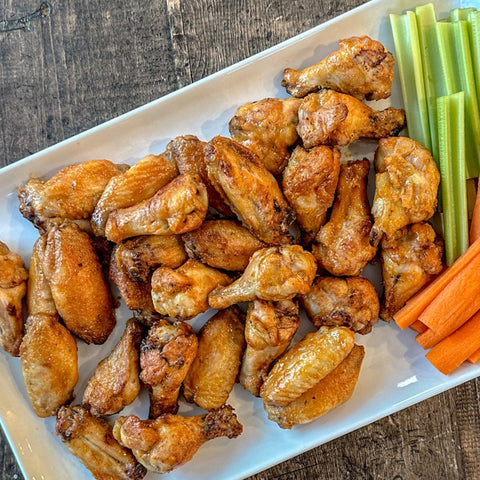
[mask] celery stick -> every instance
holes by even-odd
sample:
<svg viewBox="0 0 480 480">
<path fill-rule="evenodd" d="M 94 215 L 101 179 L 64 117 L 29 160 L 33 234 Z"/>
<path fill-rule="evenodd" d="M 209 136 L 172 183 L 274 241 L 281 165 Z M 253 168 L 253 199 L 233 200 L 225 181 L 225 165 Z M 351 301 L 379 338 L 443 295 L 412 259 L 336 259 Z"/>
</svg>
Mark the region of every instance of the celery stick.
<svg viewBox="0 0 480 480">
<path fill-rule="evenodd" d="M 396 53 L 396 61 L 397 61 L 407 120 L 407 126 L 410 138 L 414 139 L 427 148 L 431 150 L 430 134 L 424 82 L 422 59 L 421 58 L 418 32 L 415 14 L 410 11 L 402 15 L 391 14 L 390 17 Z"/>
<path fill-rule="evenodd" d="M 457 8 L 453 9 L 450 11 L 449 20 L 452 22 L 466 20 L 464 21 L 468 20 L 468 19 L 470 12 L 473 12 L 477 10 L 473 7 L 468 7 L 466 8 Z"/>
<path fill-rule="evenodd" d="M 461 89 L 460 81 L 457 74 L 458 68 L 455 47 L 455 40 L 453 24 L 444 22 L 437 22 L 436 24 L 438 47 L 442 72 L 442 77 L 443 81 L 438 83 L 443 91 L 437 91 L 438 96 L 450 95 L 459 92 Z"/>
<path fill-rule="evenodd" d="M 472 53 L 474 70 L 475 70 L 476 85 L 477 95 L 480 96 L 480 11 L 469 12 L 469 27 L 471 39 Z"/>
</svg>

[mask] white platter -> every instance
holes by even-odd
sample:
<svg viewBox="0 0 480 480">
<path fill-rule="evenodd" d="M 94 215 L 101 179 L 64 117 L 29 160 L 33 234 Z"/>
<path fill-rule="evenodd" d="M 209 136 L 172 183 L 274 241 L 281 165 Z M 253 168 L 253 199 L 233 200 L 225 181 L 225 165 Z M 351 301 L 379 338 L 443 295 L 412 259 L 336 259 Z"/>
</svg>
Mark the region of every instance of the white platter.
<svg viewBox="0 0 480 480">
<path fill-rule="evenodd" d="M 304 67 L 317 61 L 336 48 L 338 39 L 353 35 L 368 35 L 379 40 L 394 54 L 394 49 L 388 18 L 388 13 L 399 13 L 416 5 L 418 1 L 406 0 L 390 1 L 374 0 L 350 12 L 203 80 L 0 170 L 0 223 L 2 227 L 1 240 L 21 254 L 27 263 L 37 232 L 18 212 L 16 188 L 32 175 L 50 175 L 68 163 L 74 163 L 94 158 L 107 158 L 120 163 L 133 163 L 149 153 L 160 153 L 170 139 L 183 134 L 194 134 L 206 141 L 217 134 L 228 135 L 227 123 L 238 106 L 246 102 L 270 96 L 287 96 L 280 84 L 283 67 Z M 424 357 L 424 351 L 414 342 L 414 332 L 401 332 L 394 324 L 380 323 L 365 337 L 357 336 L 357 342 L 365 345 L 366 355 L 357 387 L 350 401 L 314 422 L 286 431 L 267 419 L 260 400 L 252 397 L 237 384 L 229 400 L 244 427 L 244 433 L 236 440 L 216 439 L 203 446 L 191 462 L 168 475 L 169 480 L 234 480 L 244 478 L 298 454 L 480 375 L 480 366 L 464 365 L 448 378 L 435 370 Z M 0 377 L 2 381 L 2 393 L 0 399 L 0 419 L 26 479 L 33 480 L 71 478 L 89 480 L 93 477 L 66 449 L 54 433 L 54 418 L 43 420 L 36 417 L 32 410 L 23 385 L 19 359 L 0 352 Z M 106 356 L 120 335 L 124 323 L 130 316 L 126 310 L 119 310 L 117 328 L 105 345 L 98 347 L 79 343 L 80 367 L 79 397 L 98 360 Z M 450 1 L 435 1 L 437 14 L 444 15 L 453 7 L 474 6 L 480 9 L 480 0 Z M 390 105 L 402 107 L 400 87 L 396 80 L 391 100 L 377 104 L 377 109 Z M 122 414 L 134 412 L 145 417 L 148 408 L 145 395 Z M 160 478 L 150 473 L 148 479 Z M 184 407 L 182 411 L 189 413 L 194 412 Z M 195 322 L 197 328 L 204 319 Z"/>
</svg>

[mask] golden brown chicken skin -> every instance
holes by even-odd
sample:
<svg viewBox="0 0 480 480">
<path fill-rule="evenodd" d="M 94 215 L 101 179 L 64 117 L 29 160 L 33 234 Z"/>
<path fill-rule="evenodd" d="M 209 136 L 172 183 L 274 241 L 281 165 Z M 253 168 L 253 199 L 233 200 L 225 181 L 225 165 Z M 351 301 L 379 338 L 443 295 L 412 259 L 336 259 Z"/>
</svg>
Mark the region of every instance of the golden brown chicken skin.
<svg viewBox="0 0 480 480">
<path fill-rule="evenodd" d="M 205 186 L 199 181 L 198 177 L 194 177 L 189 174 L 184 174 L 177 177 L 158 191 L 154 196 L 132 206 L 116 210 L 110 213 L 105 228 L 105 235 L 108 240 L 118 243 L 127 238 L 142 235 L 164 235 L 181 234 L 199 227 L 205 218 L 208 207 L 208 199 Z"/>
<path fill-rule="evenodd" d="M 325 89 L 317 93 L 313 93 L 304 98 L 298 112 L 299 118 L 297 130 L 306 149 L 321 144 L 344 146 L 354 142 L 361 138 L 380 138 L 398 135 L 406 124 L 405 110 L 391 107 L 378 111 L 349 95 L 338 93 L 333 90 Z"/>
<path fill-rule="evenodd" d="M 108 338 L 116 323 L 113 306 L 113 300 L 109 287 L 103 274 L 101 265 L 88 234 L 81 230 L 74 224 L 69 221 L 61 225 L 53 227 L 48 233 L 44 259 L 42 267 L 46 278 L 48 280 L 57 310 L 68 329 L 87 343 L 101 344 Z"/>
<path fill-rule="evenodd" d="M 89 469 L 95 479 L 100 480 L 141 480 L 147 473 L 146 468 L 140 464 L 130 450 L 122 446 L 113 436 L 113 430 L 106 420 L 93 416 L 83 406 L 63 406 L 58 411 L 55 429 L 56 433 L 70 452 L 83 464 Z"/>
<path fill-rule="evenodd" d="M 186 250 L 190 258 L 200 261 L 214 268 L 231 271 L 243 271 L 246 267 L 250 258 L 253 253 L 261 248 L 266 247 L 266 244 L 259 240 L 254 236 L 244 227 L 234 220 L 226 219 L 221 219 L 217 220 L 206 220 L 199 228 L 187 233 L 182 236 Z"/>
<path fill-rule="evenodd" d="M 367 179 L 370 166 L 369 160 L 365 159 L 360 161 L 349 162 L 341 165 L 335 200 L 329 220 L 319 231 L 316 236 L 312 251 L 320 266 L 333 275 L 340 276 L 355 276 L 359 275 L 368 262 L 373 259 L 376 253 L 376 247 L 370 246 L 370 234 L 373 223 L 367 196 Z"/>
<path fill-rule="evenodd" d="M 169 159 L 167 155 L 162 154 L 160 155 L 149 155 L 141 159 L 121 175 L 115 177 L 110 180 L 99 198 L 92 215 L 91 222 L 94 234 L 98 236 L 105 236 L 105 226 L 110 213 L 115 210 L 132 206 L 153 196 L 159 189 L 163 187 L 178 175 L 178 170 L 175 162 Z"/>
<path fill-rule="evenodd" d="M 379 315 L 379 299 L 375 289 L 368 279 L 360 277 L 349 277 L 343 278 L 326 276 L 316 277 L 310 291 L 301 297 L 301 303 L 311 321 L 316 327 L 327 326 L 345 326 L 361 334 L 368 334 L 372 329 L 373 325 L 377 323 Z"/>
<path fill-rule="evenodd" d="M 0 242 L 0 346 L 12 356 L 18 356 L 24 332 L 23 306 L 22 301 L 26 294 L 27 290 L 27 284 L 28 272 L 24 265 L 22 258 L 16 253 L 11 251 L 5 243 Z"/>
<path fill-rule="evenodd" d="M 390 320 L 396 312 L 402 308 L 406 302 L 410 298 L 443 269 L 443 242 L 441 238 L 428 223 L 422 222 L 406 226 L 391 235 L 383 237 L 381 245 L 381 256 L 384 290 L 384 298 L 382 302 L 380 314 L 384 320 Z"/>
<path fill-rule="evenodd" d="M 143 329 L 142 325 L 133 319 L 129 319 L 126 324 L 123 334 L 109 355 L 98 364 L 84 391 L 82 404 L 95 416 L 112 415 L 117 413 L 127 405 L 131 404 L 136 398 L 141 388 L 139 376 L 140 367 L 139 362 L 139 346 L 142 339 Z"/>
<path fill-rule="evenodd" d="M 381 43 L 366 36 L 355 36 L 338 41 L 340 48 L 330 54 L 319 62 L 302 70 L 296 70 L 289 68 L 284 70 L 282 84 L 290 94 L 299 97 L 303 97 L 309 93 L 320 88 L 330 88 L 353 96 L 359 99 L 376 100 L 390 97 L 394 74 L 393 68 L 395 61 L 392 55 Z"/>
<path fill-rule="evenodd" d="M 118 418 L 114 425 L 113 432 L 116 439 L 124 446 L 131 449 L 136 458 L 149 470 L 159 473 L 167 473 L 191 460 L 194 455 L 206 441 L 223 436 L 234 438 L 242 433 L 243 428 L 233 411 L 232 407 L 226 405 L 218 409 L 203 415 L 185 417 L 180 415 L 166 414 L 152 420 L 142 420 L 133 415 Z"/>
<path fill-rule="evenodd" d="M 298 122 L 298 110 L 301 100 L 294 98 L 281 99 L 275 98 L 264 98 L 266 99 L 248 103 L 238 108 L 234 116 L 229 123 L 229 130 L 232 139 L 248 148 L 257 155 L 260 160 L 273 175 L 278 176 L 282 173 L 290 154 L 288 149 L 297 141 L 298 135 L 296 131 L 296 126 Z"/>
<path fill-rule="evenodd" d="M 240 383 L 244 388 L 255 396 L 259 396 L 261 386 L 265 380 L 269 369 L 274 360 L 280 356 L 288 347 L 300 323 L 298 312 L 298 306 L 293 300 L 285 300 L 277 302 L 269 302 L 261 300 L 255 300 L 248 305 L 245 328 L 245 336 L 247 344 L 243 358 L 239 378 Z"/>
<path fill-rule="evenodd" d="M 372 208 L 374 223 L 371 233 L 370 241 L 372 245 L 377 245 L 380 241 L 383 234 L 392 235 L 398 230 L 409 224 L 428 220 L 434 213 L 437 203 L 437 193 L 440 180 L 440 174 L 437 166 L 430 152 L 416 141 L 405 137 L 381 139 L 375 155 L 376 181 L 375 195 Z"/>
<path fill-rule="evenodd" d="M 309 237 L 313 237 L 325 222 L 328 210 L 333 203 L 340 170 L 340 153 L 338 149 L 325 146 L 319 146 L 309 150 L 297 146 L 293 152 L 283 173 L 282 189 L 287 199 L 294 210 L 297 221 L 303 231 L 307 233 Z"/>
<path fill-rule="evenodd" d="M 286 245 L 278 247 L 271 247 L 258 250 L 254 253 L 241 277 L 229 285 L 224 287 L 219 286 L 209 294 L 208 299 L 209 304 L 212 308 L 223 309 L 236 303 L 258 299 L 276 301 L 292 299 L 295 295 L 308 292 L 315 276 L 317 265 L 313 255 L 298 245 Z"/>
<path fill-rule="evenodd" d="M 150 407 L 149 414 L 150 418 L 155 418 L 164 413 L 176 413 L 178 409 L 178 397 L 181 385 L 198 351 L 198 340 L 191 326 L 183 322 L 172 323 L 162 319 L 153 324 L 141 345 L 140 360 L 141 371 L 140 378 L 147 387 L 150 394 Z"/>
<path fill-rule="evenodd" d="M 204 324 L 199 333 L 198 353 L 189 370 L 183 384 L 183 393 L 186 400 L 194 403 L 206 410 L 218 409 L 226 403 L 235 383 L 240 367 L 241 361 L 245 346 L 245 327 L 243 315 L 237 307 L 231 307 L 217 313 Z"/>
<path fill-rule="evenodd" d="M 287 235 L 290 226 L 294 219 L 294 215 L 273 175 L 268 171 L 255 154 L 245 147 L 225 137 L 216 136 L 208 143 L 207 148 L 206 162 L 209 179 L 216 189 L 244 226 L 250 230 L 252 234 L 262 241 L 268 244 L 278 244 L 291 243 Z"/>
</svg>

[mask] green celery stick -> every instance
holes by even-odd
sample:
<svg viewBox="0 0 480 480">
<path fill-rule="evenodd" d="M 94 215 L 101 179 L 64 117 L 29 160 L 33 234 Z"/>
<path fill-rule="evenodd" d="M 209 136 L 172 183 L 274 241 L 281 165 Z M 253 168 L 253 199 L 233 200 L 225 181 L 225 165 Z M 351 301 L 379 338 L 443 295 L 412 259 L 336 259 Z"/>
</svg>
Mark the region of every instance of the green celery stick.
<svg viewBox="0 0 480 480">
<path fill-rule="evenodd" d="M 469 13 L 469 26 L 471 41 L 473 64 L 475 76 L 477 95 L 480 99 L 480 11 L 474 11 Z"/>
<path fill-rule="evenodd" d="M 458 21 L 468 20 L 468 19 L 470 12 L 473 12 L 477 10 L 473 7 L 468 7 L 464 8 L 456 8 L 451 10 L 450 13 L 449 17 L 449 21 L 453 22 Z"/>
<path fill-rule="evenodd" d="M 438 47 L 442 72 L 442 82 L 440 82 L 443 92 L 439 91 L 437 92 L 438 96 L 444 96 L 453 94 L 461 91 L 460 80 L 458 74 L 458 67 L 455 46 L 455 41 L 454 28 L 452 23 L 444 22 L 437 22 L 436 24 Z"/>
</svg>

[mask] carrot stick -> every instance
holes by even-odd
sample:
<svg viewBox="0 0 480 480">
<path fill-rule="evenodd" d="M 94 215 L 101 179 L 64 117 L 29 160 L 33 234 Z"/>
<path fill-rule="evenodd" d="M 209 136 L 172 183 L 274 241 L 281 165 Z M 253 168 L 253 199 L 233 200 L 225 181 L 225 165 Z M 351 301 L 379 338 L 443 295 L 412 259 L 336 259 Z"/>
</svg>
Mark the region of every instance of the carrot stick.
<svg viewBox="0 0 480 480">
<path fill-rule="evenodd" d="M 461 270 L 472 261 L 472 259 L 480 254 L 480 237 L 467 249 L 465 253 L 458 258 L 450 267 L 446 269 L 430 283 L 408 301 L 405 306 L 393 316 L 397 324 L 401 329 L 405 329 L 412 324 L 432 301 Z"/>
<path fill-rule="evenodd" d="M 470 228 L 469 237 L 470 244 L 471 244 L 480 237 L 480 181 L 477 186 L 477 193 L 474 207 L 472 217 Z"/>
<path fill-rule="evenodd" d="M 422 333 L 428 329 L 428 327 L 420 321 L 418 320 L 417 320 L 414 322 L 409 326 L 410 328 L 418 333 Z"/>
<path fill-rule="evenodd" d="M 468 357 L 468 361 L 473 364 L 478 362 L 480 359 L 480 347 L 478 350 Z"/>
<path fill-rule="evenodd" d="M 425 349 L 429 349 L 433 347 L 449 335 L 445 333 L 440 334 L 435 332 L 431 329 L 427 327 L 427 330 L 418 334 L 415 338 L 418 343 Z"/>
<path fill-rule="evenodd" d="M 446 375 L 450 373 L 462 363 L 480 347 L 480 312 L 478 312 L 468 320 L 464 325 L 440 342 L 426 354 L 426 357 L 438 370 Z"/>
</svg>

